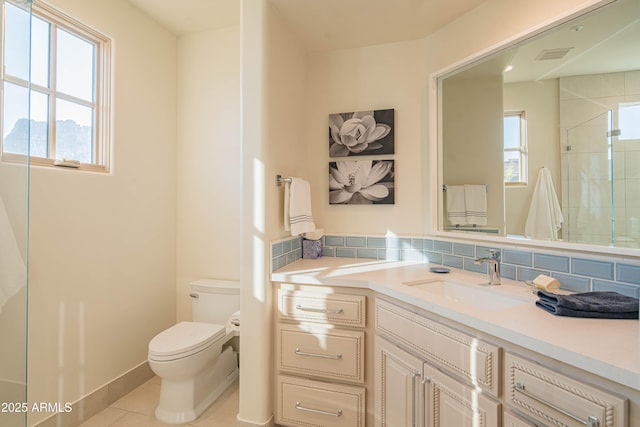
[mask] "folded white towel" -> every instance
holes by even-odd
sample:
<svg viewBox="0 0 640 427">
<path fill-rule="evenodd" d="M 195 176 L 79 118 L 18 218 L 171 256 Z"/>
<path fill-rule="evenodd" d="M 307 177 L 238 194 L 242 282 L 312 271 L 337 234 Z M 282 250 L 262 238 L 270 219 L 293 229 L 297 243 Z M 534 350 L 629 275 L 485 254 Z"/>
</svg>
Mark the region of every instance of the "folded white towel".
<svg viewBox="0 0 640 427">
<path fill-rule="evenodd" d="M 564 220 L 562 212 L 553 183 L 552 177 L 548 168 L 543 167 L 539 171 L 527 219 L 525 225 L 525 237 L 546 240 L 558 240 L 558 233 Z"/>
<path fill-rule="evenodd" d="M 447 219 L 451 225 L 455 225 L 466 224 L 466 218 L 465 197 L 464 186 L 460 185 L 448 185 L 446 189 L 446 199 Z"/>
<path fill-rule="evenodd" d="M 291 183 L 287 183 L 285 187 L 284 206 L 284 224 L 285 230 L 290 231 L 292 236 L 297 236 L 304 233 L 314 231 L 316 228 L 313 219 L 311 208 L 311 201 L 310 186 L 308 182 L 302 179 L 293 177 Z"/>
<path fill-rule="evenodd" d="M 466 224 L 485 225 L 487 224 L 487 207 L 486 192 L 487 190 L 485 185 L 468 185 L 464 185 L 464 195 L 466 215 Z"/>
</svg>

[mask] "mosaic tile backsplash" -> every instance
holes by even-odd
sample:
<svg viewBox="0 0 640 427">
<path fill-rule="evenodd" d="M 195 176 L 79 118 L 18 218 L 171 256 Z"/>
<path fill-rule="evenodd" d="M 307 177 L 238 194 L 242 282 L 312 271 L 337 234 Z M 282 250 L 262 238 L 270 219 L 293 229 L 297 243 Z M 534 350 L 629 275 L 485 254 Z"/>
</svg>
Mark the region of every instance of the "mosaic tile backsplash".
<svg viewBox="0 0 640 427">
<path fill-rule="evenodd" d="M 322 255 L 326 257 L 336 257 L 393 260 L 405 260 L 427 262 L 483 273 L 487 272 L 487 264 L 477 265 L 472 261 L 477 258 L 488 256 L 488 249 L 501 249 L 501 276 L 513 280 L 531 280 L 541 273 L 558 279 L 562 289 L 576 292 L 599 291 L 614 291 L 634 297 L 640 297 L 640 263 L 634 264 L 627 261 L 617 261 L 599 257 L 588 257 L 578 253 L 574 254 L 568 253 L 558 254 L 538 252 L 526 249 L 520 250 L 439 240 L 420 238 L 352 236 L 336 235 L 327 235 L 322 238 Z M 272 270 L 276 270 L 302 257 L 302 238 L 296 237 L 272 244 Z"/>
</svg>

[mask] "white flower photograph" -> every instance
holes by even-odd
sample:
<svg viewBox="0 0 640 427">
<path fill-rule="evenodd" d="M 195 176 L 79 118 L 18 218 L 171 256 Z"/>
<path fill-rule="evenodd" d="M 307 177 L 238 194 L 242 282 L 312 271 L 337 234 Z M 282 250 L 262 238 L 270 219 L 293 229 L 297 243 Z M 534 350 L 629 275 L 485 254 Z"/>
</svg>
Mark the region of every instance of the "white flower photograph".
<svg viewBox="0 0 640 427">
<path fill-rule="evenodd" d="M 366 160 L 354 161 L 347 161 L 329 162 L 329 186 L 330 204 L 394 204 L 395 184 L 394 178 L 395 170 L 394 160 Z"/>
<path fill-rule="evenodd" d="M 394 109 L 386 109 L 334 114 L 329 114 L 329 157 L 342 157 L 362 155 L 394 154 Z"/>
</svg>

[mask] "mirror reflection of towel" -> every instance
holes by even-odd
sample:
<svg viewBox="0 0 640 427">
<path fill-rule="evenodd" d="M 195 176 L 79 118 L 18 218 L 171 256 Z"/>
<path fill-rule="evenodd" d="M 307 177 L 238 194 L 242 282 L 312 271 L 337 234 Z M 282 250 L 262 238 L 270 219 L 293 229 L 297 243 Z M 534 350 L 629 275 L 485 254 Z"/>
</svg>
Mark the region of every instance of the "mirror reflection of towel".
<svg viewBox="0 0 640 427">
<path fill-rule="evenodd" d="M 553 183 L 552 177 L 548 168 L 544 167 L 538 172 L 538 176 L 525 226 L 525 237 L 530 238 L 544 240 L 558 240 L 558 233 L 564 220 L 562 212 Z"/>
<path fill-rule="evenodd" d="M 486 189 L 486 185 L 476 185 L 467 184 L 463 185 L 448 185 L 446 188 L 446 203 L 447 219 L 451 225 L 464 225 L 471 224 L 483 226 L 487 224 L 487 212 Z"/>
<path fill-rule="evenodd" d="M 448 185 L 446 189 L 446 201 L 447 219 L 451 225 L 457 225 L 466 224 L 466 216 L 465 197 L 464 186 L 460 185 Z"/>
<path fill-rule="evenodd" d="M 464 194 L 466 210 L 466 224 L 473 224 L 483 226 L 487 224 L 487 206 L 486 193 L 487 189 L 485 185 L 464 185 Z"/>
</svg>

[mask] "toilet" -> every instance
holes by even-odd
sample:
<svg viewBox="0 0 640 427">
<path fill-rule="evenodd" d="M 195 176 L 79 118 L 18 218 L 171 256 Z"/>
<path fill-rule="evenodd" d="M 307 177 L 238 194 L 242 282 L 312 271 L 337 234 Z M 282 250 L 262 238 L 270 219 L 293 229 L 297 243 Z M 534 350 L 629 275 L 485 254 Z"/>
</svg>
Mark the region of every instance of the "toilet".
<svg viewBox="0 0 640 427">
<path fill-rule="evenodd" d="M 238 340 L 239 332 L 240 284 L 236 281 L 228 281 L 209 279 L 200 279 L 190 284 L 193 313 L 193 321 L 183 321 L 161 332 L 150 341 L 148 348 L 148 359 L 151 370 L 161 379 L 160 399 L 155 411 L 156 418 L 163 422 L 173 424 L 186 423 L 194 420 L 214 402 L 238 376 Z"/>
</svg>

